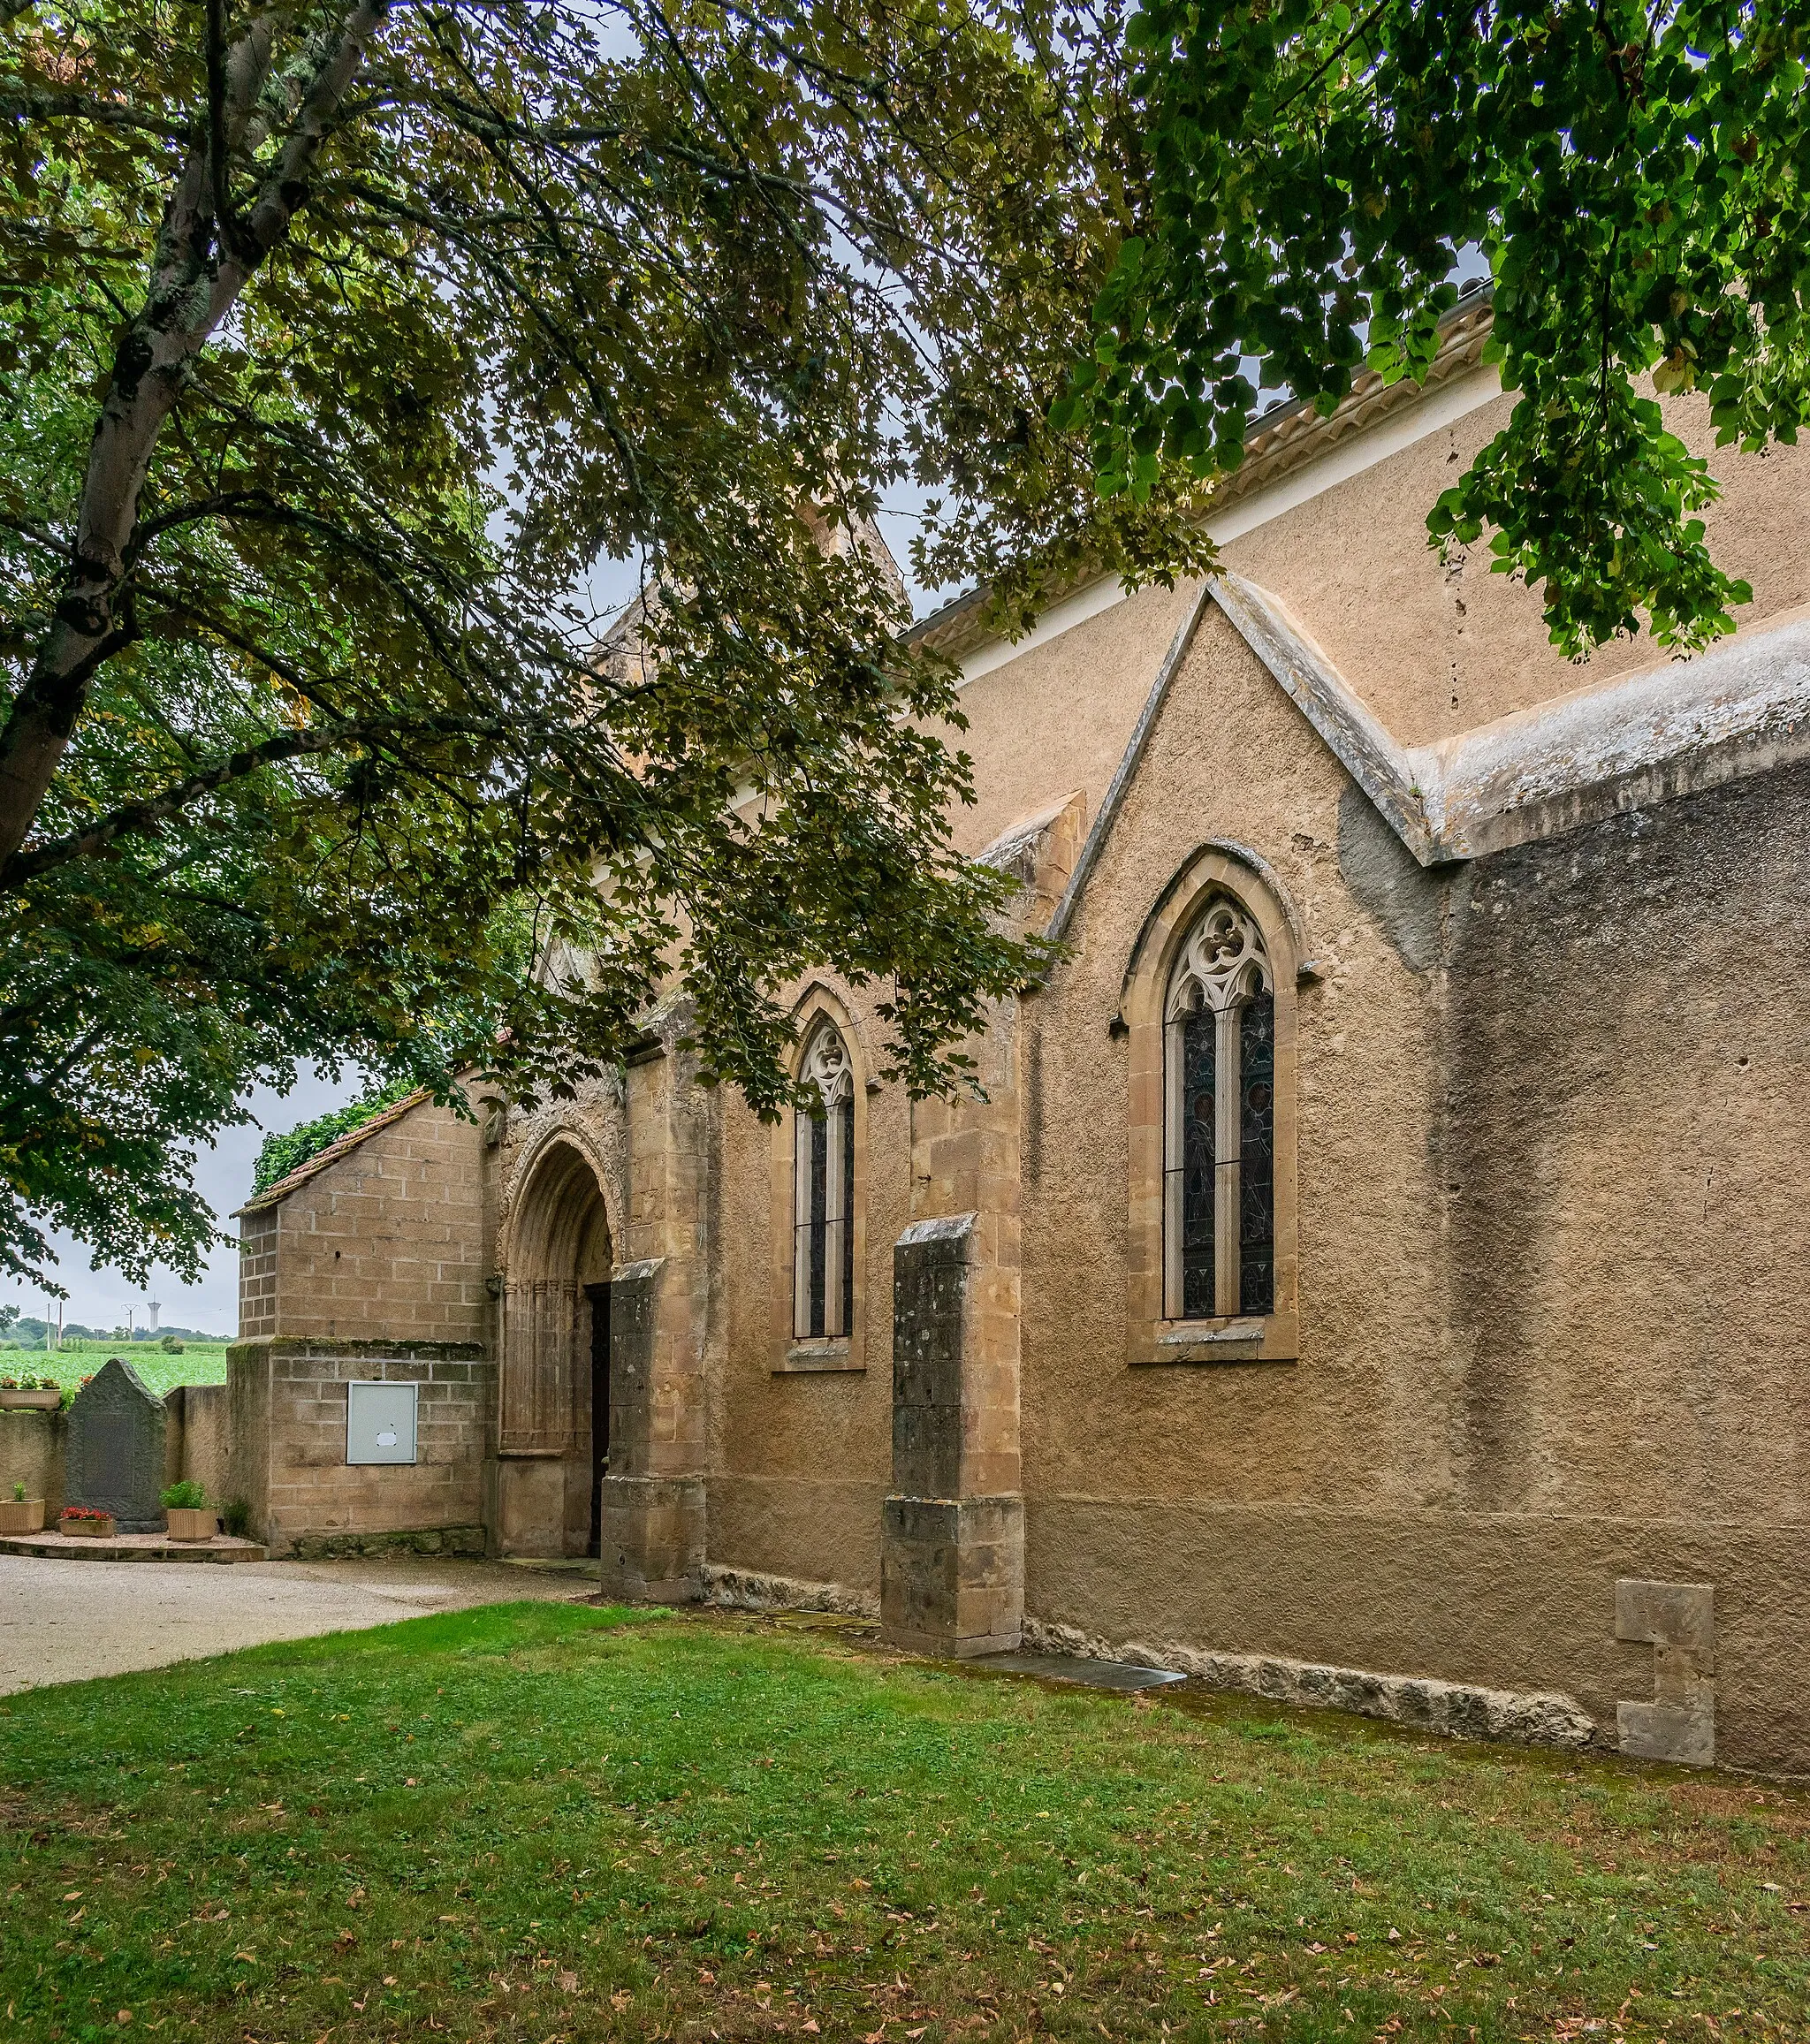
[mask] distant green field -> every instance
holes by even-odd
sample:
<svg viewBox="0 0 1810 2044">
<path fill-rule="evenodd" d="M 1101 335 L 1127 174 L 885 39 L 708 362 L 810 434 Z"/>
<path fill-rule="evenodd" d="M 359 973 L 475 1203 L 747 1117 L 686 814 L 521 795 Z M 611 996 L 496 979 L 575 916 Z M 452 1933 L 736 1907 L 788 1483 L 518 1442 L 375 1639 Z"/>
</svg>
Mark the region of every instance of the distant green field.
<svg viewBox="0 0 1810 2044">
<path fill-rule="evenodd" d="M 67 1390 L 78 1389 L 83 1378 L 95 1374 L 110 1356 L 118 1356 L 128 1362 L 148 1388 L 161 1394 L 179 1385 L 224 1382 L 226 1343 L 187 1342 L 180 1355 L 164 1352 L 156 1343 L 98 1343 L 68 1344 L 54 1354 L 27 1350 L 0 1350 L 0 1376 L 25 1374 L 51 1377 Z"/>
</svg>

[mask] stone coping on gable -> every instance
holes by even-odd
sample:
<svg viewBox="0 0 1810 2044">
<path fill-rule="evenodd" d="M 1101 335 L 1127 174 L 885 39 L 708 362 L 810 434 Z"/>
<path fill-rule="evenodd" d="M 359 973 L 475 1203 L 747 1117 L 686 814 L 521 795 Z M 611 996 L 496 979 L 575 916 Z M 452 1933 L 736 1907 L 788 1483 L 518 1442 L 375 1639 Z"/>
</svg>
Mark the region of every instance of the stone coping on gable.
<svg viewBox="0 0 1810 2044">
<path fill-rule="evenodd" d="M 232 1217 L 241 1218 L 278 1205 L 291 1193 L 373 1136 L 399 1121 L 432 1097 L 426 1089 L 418 1089 L 342 1135 L 283 1177 L 253 1196 Z"/>
<path fill-rule="evenodd" d="M 486 1344 L 468 1342 L 439 1342 L 414 1340 L 360 1340 L 319 1337 L 255 1336 L 240 1339 L 227 1347 L 226 1360 L 254 1361 L 258 1356 L 432 1362 L 490 1362 L 491 1354 Z"/>
</svg>

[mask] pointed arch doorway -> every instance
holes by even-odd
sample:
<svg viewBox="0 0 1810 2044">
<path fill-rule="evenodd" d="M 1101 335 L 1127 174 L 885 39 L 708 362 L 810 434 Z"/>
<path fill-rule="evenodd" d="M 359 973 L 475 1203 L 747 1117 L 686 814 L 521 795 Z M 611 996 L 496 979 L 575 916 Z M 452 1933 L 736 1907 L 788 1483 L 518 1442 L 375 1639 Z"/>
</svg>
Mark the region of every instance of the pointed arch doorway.
<svg viewBox="0 0 1810 2044">
<path fill-rule="evenodd" d="M 557 1136 L 535 1159 L 523 1186 L 509 1236 L 502 1303 L 494 1534 L 503 1554 L 573 1556 L 597 1553 L 600 1487 L 607 1465 L 609 1433 L 610 1280 L 613 1252 L 605 1197 L 593 1164 L 574 1141 Z"/>
</svg>

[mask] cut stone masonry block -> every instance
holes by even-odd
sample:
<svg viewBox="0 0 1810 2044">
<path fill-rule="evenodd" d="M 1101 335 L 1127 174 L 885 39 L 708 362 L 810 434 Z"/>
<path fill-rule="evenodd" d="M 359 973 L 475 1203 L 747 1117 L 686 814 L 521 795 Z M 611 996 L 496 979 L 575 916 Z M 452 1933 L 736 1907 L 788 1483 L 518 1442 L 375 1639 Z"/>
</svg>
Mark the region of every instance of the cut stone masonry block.
<svg viewBox="0 0 1810 2044">
<path fill-rule="evenodd" d="M 665 1259 L 656 1257 L 621 1267 L 611 1280 L 611 1467 L 600 1487 L 600 1584 L 605 1594 L 661 1602 L 696 1602 L 702 1593 L 705 1522 L 704 1489 L 701 1474 L 660 1472 L 656 1467 L 671 1447 L 670 1382 L 664 1382 L 662 1345 L 674 1346 L 663 1299 Z"/>
<path fill-rule="evenodd" d="M 992 1353 L 1000 1332 L 985 1306 L 991 1272 L 980 1250 L 977 1215 L 968 1213 L 919 1221 L 907 1229 L 894 1247 L 894 1488 L 883 1512 L 881 1617 L 885 1637 L 910 1650 L 962 1658 L 1014 1649 L 1020 1642 L 1023 1621 L 1023 1516 L 1022 1497 L 999 1483 L 1016 1477 L 1016 1376 L 1015 1357 Z"/>
<path fill-rule="evenodd" d="M 884 1504 L 881 1607 L 882 1630 L 888 1642 L 909 1651 L 959 1658 L 1015 1651 L 1021 1643 L 1023 1625 L 1023 1508 L 1021 1497 L 956 1499 L 893 1495 Z"/>
<path fill-rule="evenodd" d="M 1714 1610 L 1712 1585 L 1623 1579 L 1616 1583 L 1616 1638 L 1654 1646 L 1655 1698 L 1650 1701 L 1623 1701 L 1616 1704 L 1619 1749 L 1627 1755 L 1695 1766 L 1713 1766 L 1715 1755 L 1714 1691 Z"/>
</svg>

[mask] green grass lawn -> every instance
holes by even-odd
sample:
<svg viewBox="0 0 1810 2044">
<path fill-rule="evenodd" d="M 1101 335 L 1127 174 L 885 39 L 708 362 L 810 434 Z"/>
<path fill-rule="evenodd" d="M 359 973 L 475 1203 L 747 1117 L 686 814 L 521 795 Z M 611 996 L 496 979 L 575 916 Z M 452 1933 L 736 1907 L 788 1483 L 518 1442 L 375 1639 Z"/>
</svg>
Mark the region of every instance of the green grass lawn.
<svg viewBox="0 0 1810 2044">
<path fill-rule="evenodd" d="M 146 2031 L 226 2044 L 354 2044 L 360 2040 L 824 2037 L 896 2044 L 969 2038 L 1378 2040 L 1801 2039 L 1810 2033 L 1808 1801 L 1792 1789 L 1429 1741 L 1323 1713 L 1289 1713 L 1228 1698 L 1154 1702 L 957 1673 L 770 1622 L 512 1604 L 9 1698 L 0 1711 L 0 2035 L 50 2041 Z"/>
<path fill-rule="evenodd" d="M 224 1382 L 226 1342 L 204 1344 L 190 1341 L 180 1355 L 164 1352 L 154 1343 L 72 1343 L 52 1354 L 41 1351 L 0 1351 L 0 1376 L 25 1373 L 38 1377 L 49 1376 L 67 1391 L 76 1391 L 84 1377 L 95 1374 L 110 1356 L 118 1356 L 129 1362 L 148 1388 L 161 1395 L 179 1385 Z"/>
</svg>

